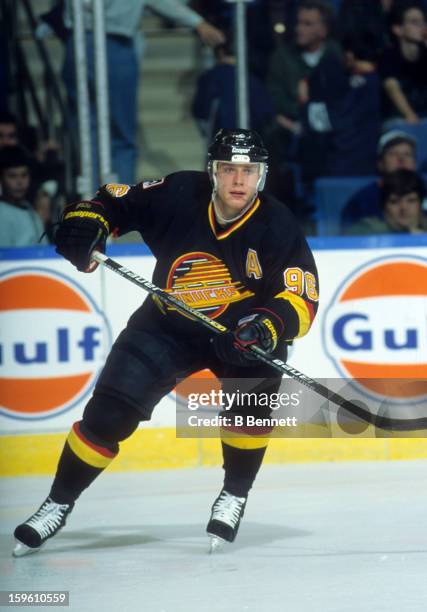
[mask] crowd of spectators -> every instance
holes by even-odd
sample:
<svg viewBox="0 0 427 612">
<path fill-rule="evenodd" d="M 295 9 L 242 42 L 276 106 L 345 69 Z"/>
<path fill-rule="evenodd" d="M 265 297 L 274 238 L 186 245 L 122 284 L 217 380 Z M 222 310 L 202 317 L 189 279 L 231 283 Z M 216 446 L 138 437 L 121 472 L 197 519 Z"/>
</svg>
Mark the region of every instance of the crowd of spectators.
<svg viewBox="0 0 427 612">
<path fill-rule="evenodd" d="M 377 178 L 355 193 L 344 207 L 341 213 L 341 224 L 344 234 L 355 223 L 365 217 L 372 216 L 381 217 L 381 192 L 382 184 L 389 175 L 400 170 L 416 171 L 416 142 L 413 137 L 398 130 L 392 130 L 383 134 L 378 142 L 377 153 Z"/>
<path fill-rule="evenodd" d="M 174 22 L 193 29 L 204 43 L 213 47 L 224 42 L 224 34 L 179 0 L 134 0 L 126 2 L 122 0 L 110 0 L 104 6 L 109 104 L 111 125 L 112 165 L 118 182 L 128 184 L 135 183 L 136 164 L 138 156 L 137 137 L 138 132 L 137 119 L 137 102 L 140 64 L 143 59 L 143 45 L 139 36 L 144 7 L 151 7 Z M 97 127 L 94 46 L 94 17 L 91 3 L 85 3 L 83 16 L 86 34 L 86 46 L 90 108 L 90 119 L 93 153 L 94 185 L 99 185 L 97 145 Z M 73 36 L 67 35 L 65 42 L 65 56 L 63 74 L 73 118 L 75 124 L 77 117 L 77 91 L 75 58 Z M 71 0 L 64 0 L 64 23 L 68 32 L 72 33 L 73 25 Z"/>
<path fill-rule="evenodd" d="M 52 241 L 52 227 L 57 216 L 56 209 L 62 207 L 64 172 L 64 166 L 57 143 L 50 141 L 37 141 L 32 130 L 21 128 L 15 116 L 8 111 L 0 112 L 0 247 L 28 246 L 39 243 L 46 244 Z"/>
<path fill-rule="evenodd" d="M 47 244 L 47 237 L 42 237 L 43 231 L 43 222 L 36 210 L 35 204 L 30 201 L 31 180 L 30 161 L 25 151 L 17 145 L 12 145 L 0 149 L 0 184 L 1 188 L 0 205 L 0 244 L 5 247 L 24 246 L 35 244 L 41 239 L 42 244 Z"/>
<path fill-rule="evenodd" d="M 337 214 L 343 234 L 424 231 L 425 198 L 420 189 L 423 173 L 427 171 L 427 51 L 426 0 L 257 0 L 247 5 L 250 126 L 260 132 L 271 154 L 267 189 L 289 205 L 306 226 L 316 232 L 316 186 L 318 179 L 328 177 L 373 177 L 366 186 L 352 197 Z M 236 57 L 231 33 L 233 4 L 217 0 L 192 1 L 180 0 L 136 1 L 112 0 L 106 6 L 107 55 L 109 72 L 113 165 L 120 182 L 135 182 L 138 63 L 142 57 L 138 34 L 143 5 L 152 7 L 173 22 L 191 27 L 214 52 L 213 65 L 199 76 L 191 106 L 193 115 L 207 143 L 219 127 L 238 127 L 235 104 Z M 28 212 L 29 204 L 42 220 L 49 239 L 52 235 L 52 211 L 61 181 L 60 155 L 53 142 L 32 148 L 20 138 L 15 119 L 5 111 L 0 118 L 0 147 L 10 147 L 10 159 L 23 161 L 25 155 L 30 179 L 26 191 L 17 198 L 11 196 L 7 186 L 7 155 L 1 155 L 2 215 L 6 215 L 5 203 Z M 70 33 L 72 29 L 68 0 L 53 3 L 53 10 L 41 21 L 62 38 L 65 44 L 64 76 L 70 107 L 75 109 L 74 54 Z M 409 196 L 419 200 L 420 220 L 416 224 L 403 222 Z M 87 11 L 86 22 L 90 86 L 93 80 L 93 42 L 91 14 Z M 92 130 L 96 132 L 96 119 L 92 112 Z M 409 184 L 413 192 L 406 193 Z"/>
<path fill-rule="evenodd" d="M 104 7 L 108 85 L 113 171 L 118 182 L 134 184 L 138 153 L 137 144 L 137 101 L 139 66 L 143 56 L 143 46 L 140 29 L 145 7 L 151 7 L 174 22 L 193 29 L 204 44 L 214 47 L 225 41 L 224 33 L 179 0 L 109 0 Z M 53 240 L 53 229 L 61 207 L 57 197 L 63 190 L 63 169 L 57 144 L 53 142 L 36 142 L 29 130 L 19 130 L 16 120 L 6 109 L 0 119 L 0 139 L 6 145 L 0 156 L 0 184 L 2 200 L 0 206 L 0 247 L 25 246 Z M 35 35 L 41 38 L 53 33 L 64 43 L 64 58 L 62 76 L 67 94 L 69 121 L 72 132 L 78 133 L 76 63 L 72 32 L 74 27 L 71 0 L 55 0 L 48 12 L 40 16 Z M 93 185 L 95 190 L 100 182 L 99 171 L 95 83 L 94 19 L 92 2 L 84 2 L 82 6 L 86 48 L 92 151 Z M 1 105 L 7 106 L 7 99 Z M 0 68 L 5 64 L 0 60 Z"/>
<path fill-rule="evenodd" d="M 382 214 L 372 214 L 364 217 L 349 227 L 348 235 L 397 234 L 403 233 L 416 234 L 425 233 L 427 229 L 427 218 L 423 213 L 422 207 L 425 194 L 425 187 L 422 179 L 415 171 L 400 169 L 391 173 L 384 178 L 380 192 L 380 210 Z"/>
<path fill-rule="evenodd" d="M 269 37 L 274 43 L 263 47 L 264 73 L 256 72 L 259 82 L 256 98 L 250 94 L 251 117 L 258 116 L 257 127 L 267 142 L 271 155 L 268 188 L 280 199 L 285 199 L 303 222 L 316 217 L 316 182 L 319 178 L 377 176 L 340 211 L 342 233 L 348 233 L 351 226 L 357 227 L 364 217 L 385 219 L 382 195 L 383 182 L 389 174 L 400 169 L 427 172 L 427 44 L 426 3 L 422 0 L 306 0 L 282 2 L 271 0 L 254 3 L 253 15 L 262 22 L 259 12 L 262 4 L 263 16 L 270 26 Z M 207 98 L 201 93 L 206 91 L 208 75 L 202 75 L 193 104 L 194 115 L 200 121 L 200 99 L 205 99 L 204 118 L 216 116 L 223 107 L 222 96 L 211 92 L 210 116 L 206 108 Z M 207 10 L 211 19 L 226 25 L 223 3 L 210 0 Z M 260 66 L 259 52 L 250 45 L 249 54 L 249 67 Z M 289 193 L 290 176 L 298 188 Z M 226 117 L 230 122 L 235 121 L 235 115 L 229 110 Z M 256 111 L 260 108 L 267 109 L 262 118 Z M 248 5 L 248 19 L 251 23 L 251 5 Z"/>
</svg>

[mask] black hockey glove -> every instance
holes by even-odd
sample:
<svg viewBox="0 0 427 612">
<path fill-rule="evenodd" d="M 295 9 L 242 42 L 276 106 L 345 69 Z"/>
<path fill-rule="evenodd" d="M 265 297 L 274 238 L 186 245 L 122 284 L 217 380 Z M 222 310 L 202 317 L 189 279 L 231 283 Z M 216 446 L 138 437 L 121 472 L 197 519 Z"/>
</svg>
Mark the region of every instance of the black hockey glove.
<svg viewBox="0 0 427 612">
<path fill-rule="evenodd" d="M 283 328 L 279 325 L 279 321 L 263 314 L 259 314 L 250 316 L 240 320 L 238 326 L 235 331 L 222 334 L 214 337 L 212 341 L 216 355 L 221 361 L 238 366 L 256 366 L 259 362 L 254 353 L 247 349 L 249 347 L 255 345 L 269 353 L 275 349 L 280 334 L 278 330 Z"/>
<path fill-rule="evenodd" d="M 62 255 L 81 271 L 90 272 L 97 268 L 95 264 L 89 260 L 94 249 L 104 252 L 106 240 L 109 234 L 109 224 L 105 217 L 104 207 L 100 204 L 85 201 L 69 205 L 65 209 L 60 223 L 55 235 L 56 253 Z"/>
</svg>

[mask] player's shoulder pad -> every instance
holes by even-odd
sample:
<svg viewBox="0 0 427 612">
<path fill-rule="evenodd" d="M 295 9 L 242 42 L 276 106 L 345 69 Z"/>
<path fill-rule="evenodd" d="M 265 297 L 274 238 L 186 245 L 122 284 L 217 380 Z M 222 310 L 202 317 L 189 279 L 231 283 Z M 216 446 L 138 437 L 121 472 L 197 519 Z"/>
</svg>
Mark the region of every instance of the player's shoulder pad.
<svg viewBox="0 0 427 612">
<path fill-rule="evenodd" d="M 166 175 L 163 185 L 167 192 L 169 197 L 173 199 L 176 203 L 185 203 L 186 208 L 197 207 L 204 201 L 208 202 L 211 196 L 212 188 L 207 172 L 195 171 L 181 171 Z M 155 190 L 155 187 L 151 189 Z"/>
<path fill-rule="evenodd" d="M 154 191 L 158 188 L 163 186 L 169 189 L 175 189 L 176 191 L 188 188 L 192 188 L 209 184 L 209 178 L 207 172 L 195 171 L 179 171 L 170 174 L 160 179 L 143 181 L 137 184 L 137 187 L 145 191 L 152 190 Z"/>
<path fill-rule="evenodd" d="M 177 187 L 186 188 L 202 188 L 210 185 L 210 181 L 207 172 L 199 171 L 182 171 L 176 172 L 171 174 L 166 177 L 167 181 Z"/>
</svg>

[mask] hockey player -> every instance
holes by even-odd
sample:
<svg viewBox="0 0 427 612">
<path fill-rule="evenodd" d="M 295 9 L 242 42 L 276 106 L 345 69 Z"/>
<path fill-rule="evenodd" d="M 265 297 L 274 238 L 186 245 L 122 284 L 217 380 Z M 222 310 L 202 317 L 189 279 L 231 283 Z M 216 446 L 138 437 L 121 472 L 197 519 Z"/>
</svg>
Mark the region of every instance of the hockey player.
<svg viewBox="0 0 427 612">
<path fill-rule="evenodd" d="M 96 266 L 90 259 L 94 249 L 104 251 L 107 235 L 139 230 L 157 260 L 152 282 L 199 309 L 234 331 L 212 337 L 209 331 L 175 311 L 166 309 L 149 296 L 133 315 L 115 342 L 81 420 L 73 425 L 66 441 L 49 495 L 37 512 L 15 529 L 15 556 L 36 551 L 63 526 L 78 497 L 118 454 L 120 442 L 134 433 L 140 421 L 149 420 L 156 403 L 175 387 L 177 379 L 208 367 L 223 381 L 223 388 L 229 391 L 235 379 L 257 379 L 256 392 L 277 392 L 282 379 L 272 368 L 258 361 L 247 347 L 253 343 L 285 360 L 287 341 L 307 334 L 317 309 L 317 273 L 311 252 L 295 219 L 285 205 L 262 194 L 267 172 L 268 154 L 258 134 L 249 130 L 220 130 L 208 150 L 208 172 L 181 171 L 161 179 L 132 186 L 111 184 L 101 187 L 93 200 L 74 203 L 66 208 L 56 236 L 57 251 L 74 264 L 80 271 L 91 272 Z M 207 529 L 214 545 L 223 540 L 231 542 L 235 539 L 249 493 L 266 451 L 267 438 L 254 428 L 221 427 L 224 485 L 213 505 Z M 271 410 L 238 405 L 227 412 L 227 416 L 253 413 L 264 418 Z"/>
</svg>

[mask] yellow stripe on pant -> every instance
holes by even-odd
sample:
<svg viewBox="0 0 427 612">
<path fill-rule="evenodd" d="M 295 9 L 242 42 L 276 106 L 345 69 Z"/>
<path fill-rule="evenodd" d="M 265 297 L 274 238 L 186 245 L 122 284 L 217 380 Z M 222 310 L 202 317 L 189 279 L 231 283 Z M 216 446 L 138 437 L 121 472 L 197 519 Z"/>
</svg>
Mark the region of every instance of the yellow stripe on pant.
<svg viewBox="0 0 427 612">
<path fill-rule="evenodd" d="M 71 449 L 77 457 L 89 465 L 101 469 L 106 468 L 117 454 L 110 451 L 89 441 L 81 432 L 78 423 L 75 423 L 72 428 L 67 438 L 67 442 Z"/>
<path fill-rule="evenodd" d="M 231 431 L 227 428 L 221 427 L 220 433 L 222 442 L 232 447 L 245 450 L 260 449 L 268 446 L 269 441 L 269 437 L 264 434 L 257 436 L 246 434 L 242 432 Z"/>
</svg>

